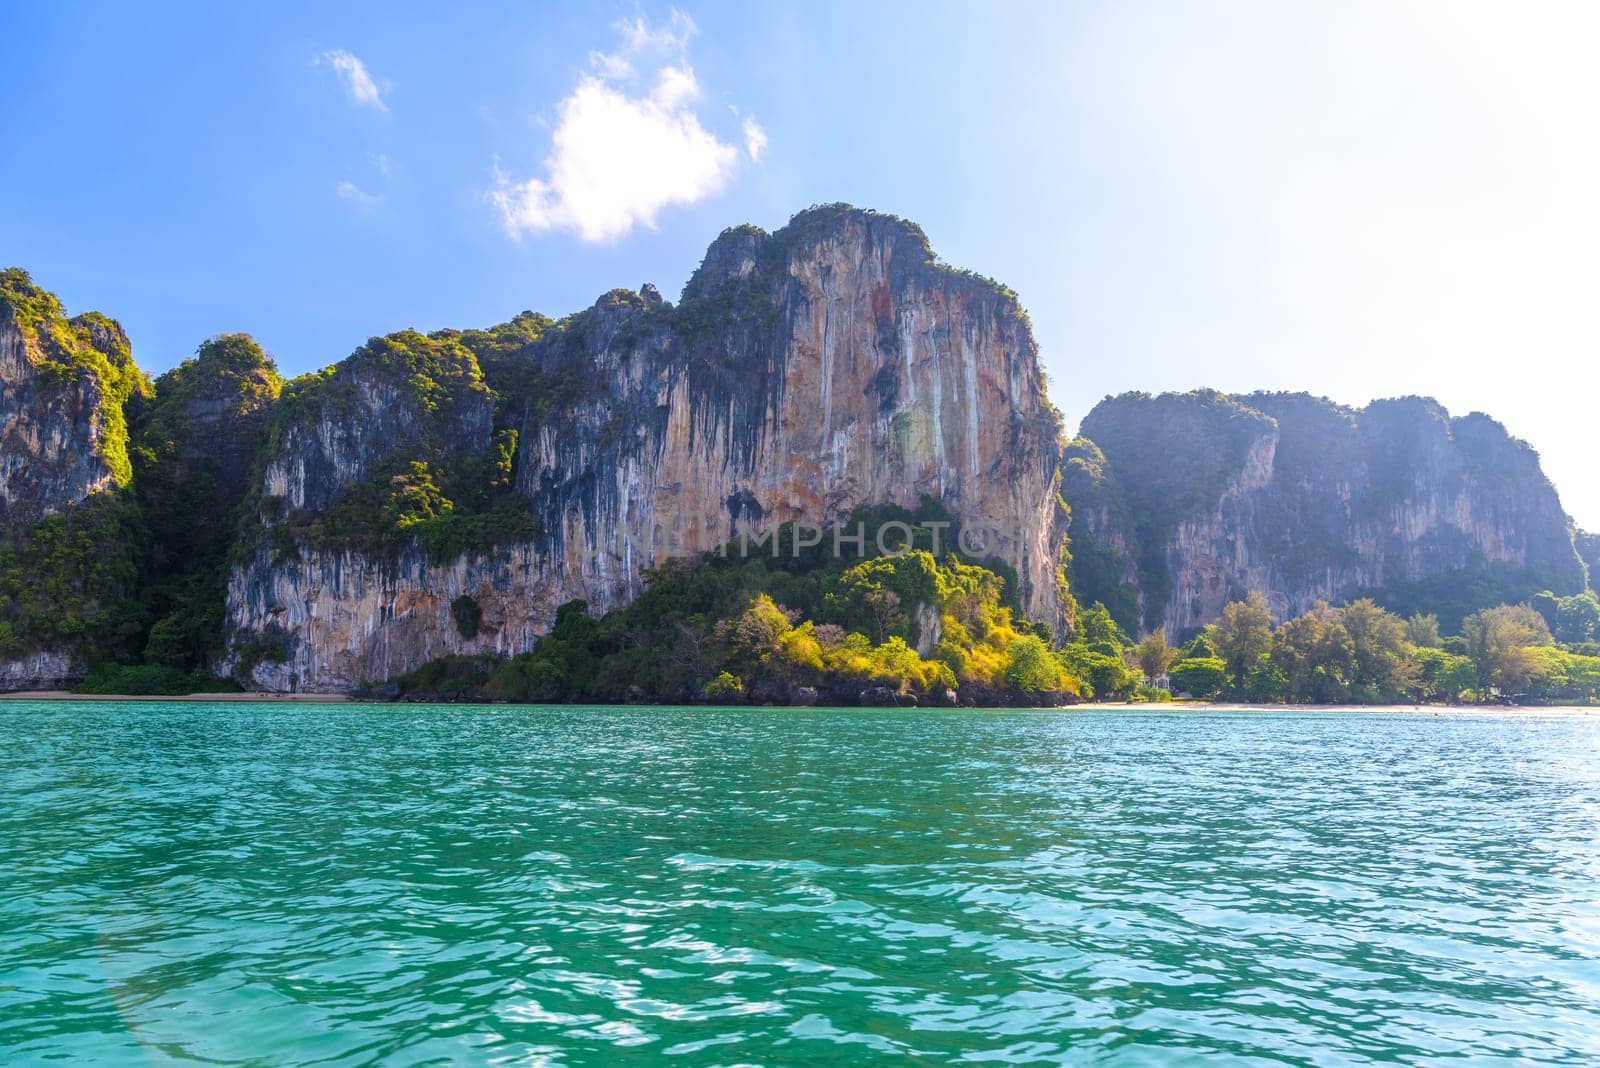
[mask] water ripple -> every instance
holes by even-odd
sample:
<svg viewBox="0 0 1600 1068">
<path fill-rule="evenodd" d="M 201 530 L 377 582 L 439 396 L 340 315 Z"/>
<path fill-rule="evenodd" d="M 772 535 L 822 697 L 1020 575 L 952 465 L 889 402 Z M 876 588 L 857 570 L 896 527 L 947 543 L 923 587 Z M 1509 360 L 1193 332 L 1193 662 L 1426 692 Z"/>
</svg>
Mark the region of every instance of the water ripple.
<svg viewBox="0 0 1600 1068">
<path fill-rule="evenodd" d="M 7 703 L 0 716 L 0 1060 L 328 1064 L 910 1063 L 1294 1064 L 1600 1063 L 1600 719 L 1578 715 L 1234 714 L 297 707 Z"/>
</svg>

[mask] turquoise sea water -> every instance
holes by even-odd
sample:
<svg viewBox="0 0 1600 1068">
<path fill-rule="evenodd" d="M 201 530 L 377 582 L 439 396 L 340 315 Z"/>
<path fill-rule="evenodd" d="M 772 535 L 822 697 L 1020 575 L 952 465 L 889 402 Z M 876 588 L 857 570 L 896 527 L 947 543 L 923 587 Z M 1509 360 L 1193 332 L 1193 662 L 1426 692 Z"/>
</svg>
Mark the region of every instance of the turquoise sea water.
<svg viewBox="0 0 1600 1068">
<path fill-rule="evenodd" d="M 0 1062 L 132 1063 L 862 1064 L 866 1063 L 1301 1064 L 1600 1063 L 1600 718 L 1572 714 L 842 711 L 24 703 L 0 703 Z"/>
</svg>

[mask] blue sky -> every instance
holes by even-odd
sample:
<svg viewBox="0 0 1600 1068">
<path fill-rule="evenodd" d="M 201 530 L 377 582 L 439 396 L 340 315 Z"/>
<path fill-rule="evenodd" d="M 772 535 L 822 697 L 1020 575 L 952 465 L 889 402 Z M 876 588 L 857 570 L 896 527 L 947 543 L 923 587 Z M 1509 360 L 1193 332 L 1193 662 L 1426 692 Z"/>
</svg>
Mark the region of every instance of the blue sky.
<svg viewBox="0 0 1600 1068">
<path fill-rule="evenodd" d="M 1351 404 L 1408 392 L 1436 395 L 1455 411 L 1487 410 L 1539 449 L 1571 512 L 1600 529 L 1593 423 L 1600 376 L 1600 74 L 1592 56 L 1600 9 L 1579 5 L 1241 4 L 1051 4 L 594 5 L 517 3 L 458 5 L 10 5 L 0 37 L 0 261 L 24 266 L 75 309 L 98 308 L 125 322 L 142 366 L 160 372 L 217 331 L 251 331 L 291 374 L 327 365 L 378 332 L 498 323 L 525 307 L 560 316 L 610 288 L 651 281 L 674 296 L 718 230 L 743 221 L 774 228 L 806 204 L 843 200 L 918 220 L 946 260 L 1005 280 L 1030 308 L 1055 399 L 1073 425 L 1101 396 L 1130 389 L 1306 389 Z"/>
</svg>

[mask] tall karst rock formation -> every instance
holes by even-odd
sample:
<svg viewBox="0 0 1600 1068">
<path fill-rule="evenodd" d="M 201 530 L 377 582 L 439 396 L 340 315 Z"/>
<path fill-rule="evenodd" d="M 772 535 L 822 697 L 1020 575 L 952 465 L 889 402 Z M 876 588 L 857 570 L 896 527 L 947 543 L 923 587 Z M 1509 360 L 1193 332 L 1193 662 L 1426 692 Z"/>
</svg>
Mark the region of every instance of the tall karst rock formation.
<svg viewBox="0 0 1600 1068">
<path fill-rule="evenodd" d="M 0 549 L 6 556 L 0 575 L 0 689 L 55 687 L 71 681 L 84 671 L 84 657 L 73 639 L 74 611 L 109 612 L 123 588 L 119 582 L 127 560 L 94 554 L 94 535 L 108 525 L 104 508 L 79 506 L 126 485 L 131 476 L 125 405 L 133 395 L 148 392 L 148 384 L 132 361 L 127 336 L 117 322 L 93 311 L 69 318 L 57 297 L 37 286 L 24 270 L 10 268 L 0 271 Z"/>
<path fill-rule="evenodd" d="M 96 492 L 127 483 L 131 473 L 123 406 L 133 392 L 148 388 L 131 360 L 129 341 L 118 322 L 93 312 L 68 318 L 56 296 L 38 287 L 25 272 L 12 267 L 0 273 L 0 526 L 13 532 L 44 516 L 56 514 Z"/>
<path fill-rule="evenodd" d="M 1254 590 L 1263 593 L 1278 618 L 1301 613 L 1322 599 L 1332 602 L 1369 594 L 1397 609 L 1437 611 L 1450 628 L 1475 607 L 1525 599 L 1543 588 L 1568 594 L 1583 589 L 1584 575 L 1569 521 L 1533 450 L 1484 414 L 1453 418 L 1436 402 L 1415 397 L 1380 401 L 1358 411 L 1303 394 L 1230 395 L 1203 391 L 1185 394 L 1130 394 L 1105 400 L 1090 413 L 1064 458 L 1062 488 L 1072 511 L 1073 588 L 1081 601 L 1104 600 L 1127 626 L 1162 627 L 1176 637 L 1216 618 L 1225 604 Z"/>
<path fill-rule="evenodd" d="M 744 226 L 720 235 L 674 308 L 653 291 L 612 291 L 584 312 L 553 324 L 529 313 L 496 329 L 380 338 L 329 372 L 285 387 L 242 556 L 230 579 L 227 605 L 234 665 L 270 690 L 336 688 L 383 679 L 450 652 L 523 651 L 551 625 L 558 605 L 581 597 L 597 613 L 621 604 L 640 592 L 642 569 L 672 556 L 712 549 L 740 533 L 792 521 L 820 525 L 845 520 L 856 506 L 938 499 L 957 523 L 991 530 L 989 550 L 1016 570 L 1021 604 L 1031 617 L 1055 621 L 1061 609 L 1058 553 L 1065 522 L 1056 487 L 1061 422 L 1045 396 L 1029 324 L 1014 295 L 991 281 L 939 264 L 919 229 L 892 217 L 841 207 L 804 211 L 775 234 Z M 410 508 L 418 537 L 399 540 L 361 528 L 358 516 Z M 475 603 L 473 628 L 456 621 L 464 597 Z"/>
</svg>

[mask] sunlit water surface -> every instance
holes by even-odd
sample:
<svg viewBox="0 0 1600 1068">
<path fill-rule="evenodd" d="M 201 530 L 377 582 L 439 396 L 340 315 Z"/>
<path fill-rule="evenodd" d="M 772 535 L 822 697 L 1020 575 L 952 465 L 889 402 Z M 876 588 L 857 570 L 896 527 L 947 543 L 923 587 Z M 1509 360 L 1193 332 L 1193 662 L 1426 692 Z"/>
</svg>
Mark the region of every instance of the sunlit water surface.
<svg viewBox="0 0 1600 1068">
<path fill-rule="evenodd" d="M 868 1063 L 1341 1064 L 1600 1063 L 1600 719 L 1574 714 L 840 711 L 125 704 L 0 704 L 0 1060 L 10 1065 L 59 1058 L 102 1063 Z"/>
</svg>

